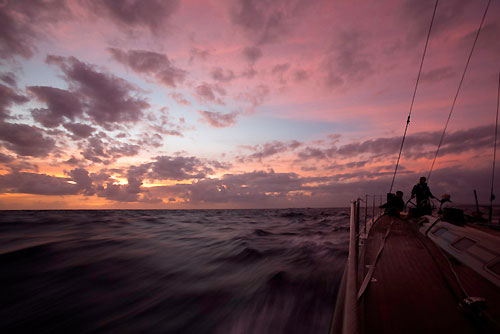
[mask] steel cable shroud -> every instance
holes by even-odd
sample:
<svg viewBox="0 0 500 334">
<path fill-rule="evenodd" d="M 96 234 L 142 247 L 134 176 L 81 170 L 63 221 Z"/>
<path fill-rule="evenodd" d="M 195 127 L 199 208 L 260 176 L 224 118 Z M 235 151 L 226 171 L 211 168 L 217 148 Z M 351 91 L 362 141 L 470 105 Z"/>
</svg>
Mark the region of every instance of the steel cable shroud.
<svg viewBox="0 0 500 334">
<path fill-rule="evenodd" d="M 426 53 L 435 16 L 439 0 L 436 0 L 427 37 L 424 49 L 422 56 L 419 70 L 413 94 L 409 112 L 402 140 L 397 161 L 390 188 L 389 193 L 392 193 L 392 191 L 400 160 L 405 140 L 408 128 L 410 122 L 411 116 L 412 111 L 421 74 Z"/>
</svg>

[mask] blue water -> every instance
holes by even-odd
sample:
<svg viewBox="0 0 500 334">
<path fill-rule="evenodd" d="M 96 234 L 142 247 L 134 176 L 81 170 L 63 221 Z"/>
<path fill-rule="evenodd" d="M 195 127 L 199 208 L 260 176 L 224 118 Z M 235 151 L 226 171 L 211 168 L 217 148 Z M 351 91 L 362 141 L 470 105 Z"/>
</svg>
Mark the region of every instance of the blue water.
<svg viewBox="0 0 500 334">
<path fill-rule="evenodd" d="M 348 240 L 348 209 L 289 209 L 285 210 L 174 210 L 48 211 L 0 211 L 0 284 L 1 288 L 0 333 L 34 332 L 91 333 L 97 332 L 129 333 L 327 333 L 339 284 L 347 256 Z"/>
</svg>

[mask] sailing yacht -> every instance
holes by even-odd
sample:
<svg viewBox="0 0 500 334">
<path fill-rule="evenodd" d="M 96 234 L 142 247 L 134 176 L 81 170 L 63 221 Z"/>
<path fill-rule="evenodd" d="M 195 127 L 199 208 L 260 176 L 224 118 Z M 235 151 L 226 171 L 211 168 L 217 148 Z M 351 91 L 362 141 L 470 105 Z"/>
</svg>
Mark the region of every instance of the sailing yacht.
<svg viewBox="0 0 500 334">
<path fill-rule="evenodd" d="M 361 199 L 355 199 L 351 204 L 349 255 L 339 291 L 329 333 L 500 333 L 500 231 L 436 214 L 417 217 L 384 214 L 374 217 L 361 228 L 360 217 Z M 445 126 L 431 169 L 434 165 L 461 86 L 489 6 L 489 0 L 481 22 Z M 413 98 L 389 194 L 392 190 L 410 118 L 417 87 L 437 6 L 436 1 Z M 493 162 L 491 201 L 493 200 L 493 185 L 495 162 Z M 498 125 L 498 106 L 497 102 L 497 129 Z M 500 83 L 499 79 L 499 97 L 500 101 Z"/>
</svg>

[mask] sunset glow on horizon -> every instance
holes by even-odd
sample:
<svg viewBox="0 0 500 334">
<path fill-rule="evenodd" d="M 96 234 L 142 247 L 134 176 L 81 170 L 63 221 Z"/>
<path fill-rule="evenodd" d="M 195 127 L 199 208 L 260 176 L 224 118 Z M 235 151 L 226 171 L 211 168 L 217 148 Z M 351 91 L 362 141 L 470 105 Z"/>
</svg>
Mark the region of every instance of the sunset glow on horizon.
<svg viewBox="0 0 500 334">
<path fill-rule="evenodd" d="M 369 194 L 384 195 L 389 190 L 435 1 L 224 0 L 220 1 L 102 0 L 2 0 L 0 4 L 0 209 L 172 209 L 317 207 L 348 206 L 351 199 Z M 453 202 L 473 203 L 473 189 L 477 189 L 482 204 L 489 203 L 500 57 L 500 1 L 492 1 L 474 52 L 429 185 L 435 196 L 450 192 Z M 454 0 L 439 2 L 395 187 L 402 190 L 407 201 L 412 185 L 428 172 L 487 2 Z"/>
</svg>

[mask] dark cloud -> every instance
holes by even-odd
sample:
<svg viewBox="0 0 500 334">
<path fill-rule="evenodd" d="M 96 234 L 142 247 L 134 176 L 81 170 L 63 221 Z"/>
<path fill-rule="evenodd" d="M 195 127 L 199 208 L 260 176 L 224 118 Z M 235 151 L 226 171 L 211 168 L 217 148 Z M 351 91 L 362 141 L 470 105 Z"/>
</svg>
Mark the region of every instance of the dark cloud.
<svg viewBox="0 0 500 334">
<path fill-rule="evenodd" d="M 95 174 L 91 174 L 83 168 L 77 168 L 64 172 L 69 176 L 68 178 L 56 177 L 44 174 L 21 172 L 13 172 L 9 174 L 0 175 L 0 193 L 24 193 L 42 195 L 74 195 L 81 194 L 87 196 L 96 195 L 113 201 L 126 202 L 137 202 L 160 203 L 161 199 L 156 198 L 150 195 L 148 190 L 142 188 L 142 179 L 134 177 L 133 173 L 129 173 L 127 184 L 118 184 L 105 173 Z"/>
<path fill-rule="evenodd" d="M 134 156 L 138 154 L 140 150 L 140 149 L 139 145 L 124 143 L 122 143 L 116 146 L 111 146 L 108 151 L 108 152 L 114 159 L 125 156 Z"/>
<path fill-rule="evenodd" d="M 293 173 L 276 173 L 272 170 L 268 171 L 255 171 L 250 173 L 236 174 L 225 174 L 219 179 L 208 179 L 200 180 L 191 184 L 182 184 L 166 187 L 159 187 L 156 189 L 152 189 L 152 193 L 166 195 L 171 194 L 195 204 L 202 203 L 245 203 L 250 206 L 259 207 L 265 206 L 267 202 L 279 199 L 288 202 L 287 197 L 290 192 L 297 191 L 302 188 L 302 181 L 298 175 Z"/>
<path fill-rule="evenodd" d="M 45 157 L 55 148 L 55 141 L 52 139 L 45 136 L 43 130 L 36 127 L 24 124 L 17 124 L 4 122 L 0 122 L 0 141 L 3 146 L 12 151 L 22 156 Z"/>
<path fill-rule="evenodd" d="M 401 143 L 401 137 L 391 137 L 389 138 L 378 138 L 364 141 L 345 144 L 338 147 L 334 145 L 327 148 L 307 147 L 298 153 L 298 156 L 301 160 L 314 159 L 320 160 L 338 157 L 343 158 L 366 156 L 373 158 L 386 157 L 398 153 Z M 443 144 L 440 150 L 440 155 L 457 154 L 469 151 L 478 151 L 486 148 L 490 146 L 494 135 L 494 126 L 481 126 L 479 127 L 447 133 L 444 138 Z M 441 131 L 434 132 L 421 132 L 408 135 L 405 141 L 403 156 L 407 158 L 432 158 L 434 155 L 441 136 Z"/>
<path fill-rule="evenodd" d="M 80 191 L 82 191 L 84 195 L 90 196 L 94 194 L 95 192 L 93 182 L 88 171 L 82 168 L 77 168 L 72 170 L 67 173 L 77 185 Z"/>
<path fill-rule="evenodd" d="M 219 112 L 215 112 L 203 110 L 199 110 L 198 113 L 202 116 L 201 120 L 209 124 L 213 127 L 219 128 L 228 127 L 232 126 L 236 124 L 236 119 L 239 113 L 233 112 L 225 114 Z"/>
<path fill-rule="evenodd" d="M 326 168 L 324 169 L 331 170 L 340 170 L 356 168 L 360 168 L 365 166 L 368 162 L 367 160 L 363 161 L 358 161 L 341 164 L 336 163 L 326 166 Z M 404 168 L 400 168 L 401 171 Z"/>
<path fill-rule="evenodd" d="M 117 24 L 123 27 L 132 28 L 147 28 L 152 32 L 156 34 L 163 32 L 167 22 L 175 12 L 179 6 L 179 0 L 129 0 L 125 1 L 103 0 L 87 0 L 88 7 L 98 16 L 106 16 L 110 18 Z"/>
<path fill-rule="evenodd" d="M 6 72 L 1 74 L 0 75 L 0 80 L 4 82 L 6 84 L 12 87 L 16 87 L 17 85 L 17 79 L 14 73 L 10 72 Z"/>
<path fill-rule="evenodd" d="M 232 168 L 232 164 L 230 163 L 224 162 L 220 162 L 215 160 L 211 160 L 207 162 L 207 166 L 208 165 L 214 168 L 212 169 L 221 170 L 228 170 Z"/>
<path fill-rule="evenodd" d="M 488 147 L 493 140 L 494 130 L 493 126 L 482 126 L 474 128 L 447 133 L 444 138 L 443 144 L 439 155 L 456 154 L 469 151 L 480 150 Z M 359 143 L 355 143 L 349 144 L 339 147 L 336 153 L 345 156 L 353 156 L 365 153 L 377 155 L 397 154 L 401 141 L 401 137 L 393 137 L 391 138 L 380 138 Z M 434 132 L 422 132 L 410 135 L 406 138 L 403 154 L 407 158 L 433 157 L 441 135 L 440 131 Z"/>
<path fill-rule="evenodd" d="M 110 143 L 97 136 L 86 139 L 85 148 L 81 153 L 84 158 L 93 162 L 98 163 L 102 163 L 109 164 L 111 161 L 124 156 L 134 156 L 138 154 L 140 150 L 140 145 L 116 142 Z"/>
<path fill-rule="evenodd" d="M 161 203 L 162 200 L 151 195 L 148 189 L 142 187 L 143 182 L 142 182 L 144 175 L 152 164 L 144 164 L 139 166 L 130 166 L 130 167 L 127 173 L 127 184 L 116 184 L 112 179 L 106 179 L 103 185 L 97 186 L 97 195 L 116 202 L 129 202 L 152 203 Z"/>
<path fill-rule="evenodd" d="M 267 143 L 263 144 L 260 148 L 258 152 L 251 154 L 248 158 L 252 159 L 256 159 L 260 161 L 264 158 L 281 153 L 285 152 L 289 149 L 288 148 L 285 144 L 281 142 L 275 141 L 276 142 Z"/>
<path fill-rule="evenodd" d="M 452 68 L 453 67 L 447 66 L 442 67 L 438 68 L 422 73 L 421 80 L 425 82 L 437 82 L 445 80 L 454 77 L 455 73 Z"/>
<path fill-rule="evenodd" d="M 115 60 L 129 67 L 135 72 L 152 76 L 159 82 L 170 87 L 175 87 L 184 80 L 187 72 L 173 65 L 166 55 L 150 51 L 140 50 L 130 50 L 127 52 L 114 48 L 107 48 Z"/>
<path fill-rule="evenodd" d="M 255 152 L 245 157 L 241 157 L 240 161 L 244 162 L 245 161 L 254 161 L 252 160 L 262 161 L 262 159 L 275 155 L 293 150 L 303 145 L 297 141 L 292 141 L 288 143 L 277 141 L 273 141 L 259 145 L 249 148 L 255 151 Z"/>
<path fill-rule="evenodd" d="M 366 44 L 363 39 L 363 35 L 359 32 L 353 29 L 348 31 L 341 32 L 331 49 L 327 54 L 323 67 L 326 73 L 325 83 L 328 87 L 332 88 L 346 85 L 352 82 L 360 82 L 374 73 L 373 66 L 370 60 L 369 54 L 365 48 Z"/>
<path fill-rule="evenodd" d="M 245 58 L 250 64 L 254 64 L 258 59 L 262 57 L 262 51 L 259 47 L 255 46 L 251 46 L 253 47 L 245 47 L 242 52 Z"/>
<path fill-rule="evenodd" d="M 107 159 L 111 156 L 106 152 L 105 145 L 103 141 L 96 137 L 88 138 L 87 145 L 85 150 L 81 152 L 82 156 L 86 159 L 96 163 L 101 163 L 105 162 L 101 159 Z"/>
<path fill-rule="evenodd" d="M 73 156 L 72 157 L 63 163 L 74 166 L 79 165 L 81 162 L 82 161 L 78 159 Z"/>
<path fill-rule="evenodd" d="M 221 67 L 217 67 L 212 70 L 211 74 L 213 79 L 217 81 L 224 82 L 228 82 L 232 81 L 235 77 L 233 71 L 229 70 L 225 70 Z"/>
<path fill-rule="evenodd" d="M 98 72 L 93 66 L 82 62 L 74 57 L 63 57 L 48 55 L 46 61 L 47 63 L 57 65 L 63 72 L 70 85 L 75 88 L 75 92 L 85 101 L 87 108 L 87 113 L 96 123 L 109 129 L 116 127 L 116 123 L 135 123 L 140 119 L 145 109 L 149 108 L 149 104 L 144 99 L 132 95 L 139 90 L 127 81 L 110 74 Z"/>
<path fill-rule="evenodd" d="M 125 185 L 117 184 L 109 182 L 104 186 L 99 186 L 97 189 L 97 194 L 99 197 L 103 197 L 110 200 L 120 202 L 139 202 L 139 193 L 134 185 Z"/>
<path fill-rule="evenodd" d="M 4 120 L 9 116 L 9 112 L 8 108 L 15 104 L 20 104 L 28 102 L 29 100 L 28 98 L 22 95 L 17 94 L 13 89 L 4 85 L 0 84 L 0 121 Z"/>
<path fill-rule="evenodd" d="M 0 58 L 10 58 L 18 55 L 29 59 L 35 51 L 35 44 L 42 36 L 42 31 L 45 26 L 53 23 L 61 19 L 69 17 L 70 12 L 66 7 L 65 0 L 20 0 L 16 1 L 3 1 L 0 5 Z"/>
<path fill-rule="evenodd" d="M 56 127 L 64 122 L 66 119 L 73 120 L 83 114 L 83 110 L 82 105 L 76 94 L 66 90 L 44 86 L 31 86 L 26 89 L 33 94 L 38 100 L 45 103 L 48 108 L 44 109 L 33 109 L 31 112 L 34 119 L 45 127 Z"/>
<path fill-rule="evenodd" d="M 0 192 L 5 193 L 24 193 L 42 195 L 73 195 L 79 193 L 81 189 L 77 184 L 71 183 L 69 178 L 64 178 L 56 177 L 44 174 L 21 172 L 13 172 L 15 173 L 0 175 Z"/>
<path fill-rule="evenodd" d="M 92 135 L 92 134 L 96 129 L 86 124 L 80 123 L 65 123 L 63 126 L 77 137 L 84 138 L 86 138 Z"/>
<path fill-rule="evenodd" d="M 153 197 L 145 190 L 141 188 L 142 181 L 129 176 L 127 185 L 117 184 L 105 174 L 91 174 L 86 170 L 82 168 L 77 168 L 65 173 L 70 177 L 68 178 L 55 177 L 43 174 L 20 172 L 15 172 L 8 174 L 0 175 L 0 192 L 7 193 L 24 193 L 42 195 L 72 195 L 81 194 L 87 196 L 96 195 L 110 200 L 122 202 L 140 202 L 157 203 L 162 201 Z"/>
<path fill-rule="evenodd" d="M 213 173 L 213 169 L 201 160 L 195 157 L 186 157 L 178 156 L 174 157 L 168 156 L 160 156 L 155 158 L 155 161 L 151 163 L 151 170 L 149 177 L 153 179 L 164 180 L 176 180 L 199 179 L 205 178 L 209 174 Z"/>
<path fill-rule="evenodd" d="M 15 159 L 9 162 L 4 163 L 4 167 L 9 170 L 10 170 L 11 173 L 15 173 L 23 171 L 25 172 L 28 171 L 32 171 L 38 173 L 39 171 L 39 166 L 28 161 L 23 159 L 22 157 L 17 157 L 17 159 Z"/>
<path fill-rule="evenodd" d="M 161 203 L 162 200 L 151 195 L 148 189 L 142 187 L 143 184 L 142 179 L 142 174 L 137 177 L 132 176 L 133 173 L 128 172 L 127 184 L 117 184 L 112 181 L 114 180 L 108 180 L 102 185 L 97 186 L 97 195 L 116 202 L 130 202 L 153 203 Z"/>
<path fill-rule="evenodd" d="M 449 193 L 455 203 L 461 203 L 470 204 L 474 203 L 473 189 L 477 189 L 480 196 L 479 202 L 488 202 L 489 188 L 491 184 L 491 170 L 471 168 L 464 168 L 464 166 L 457 165 L 448 168 L 436 169 L 433 173 L 429 184 L 432 192 L 437 197 L 444 193 Z M 335 194 L 334 201 L 340 204 L 342 199 L 347 207 L 346 199 L 352 199 L 357 198 L 366 194 L 370 195 L 375 194 L 384 196 L 389 189 L 392 177 L 392 171 L 375 178 L 362 177 L 348 182 L 326 182 L 316 188 L 315 192 L 318 197 L 324 197 L 328 198 L 328 194 Z M 394 189 L 403 191 L 405 200 L 409 199 L 413 185 L 417 183 L 421 173 L 408 172 L 400 174 L 396 177 Z M 376 205 L 379 204 L 380 199 L 376 198 Z"/>
<path fill-rule="evenodd" d="M 144 163 L 146 164 L 136 165 L 132 165 L 128 167 L 127 173 L 126 175 L 128 178 L 143 179 L 145 175 L 149 172 L 153 163 Z"/>
<path fill-rule="evenodd" d="M 139 140 L 135 141 L 135 143 L 141 147 L 149 147 L 158 148 L 162 146 L 164 141 L 162 136 L 157 133 L 149 134 L 151 133 L 146 132 L 141 135 Z M 155 131 L 158 131 L 163 134 L 176 136 L 183 137 L 183 136 L 180 132 L 178 133 L 174 131 L 176 130 L 166 130 L 162 128 L 154 127 L 151 128 Z"/>
<path fill-rule="evenodd" d="M 311 147 L 307 147 L 302 150 L 302 151 L 298 152 L 298 158 L 301 160 L 317 159 L 318 160 L 326 159 L 327 155 L 323 149 Z"/>
<path fill-rule="evenodd" d="M 217 85 L 213 85 L 205 83 L 202 83 L 195 88 L 195 92 L 197 96 L 200 100 L 205 101 L 214 102 L 218 104 L 223 105 L 224 103 L 220 97 L 218 96 L 222 96 L 226 95 L 226 92 L 221 86 Z"/>
<path fill-rule="evenodd" d="M 15 158 L 9 155 L 4 154 L 0 152 L 0 163 L 7 163 L 11 162 L 15 160 Z"/>
<path fill-rule="evenodd" d="M 203 179 L 208 175 L 213 173 L 215 169 L 221 169 L 228 168 L 227 164 L 222 163 L 215 161 L 203 161 L 195 157 L 169 156 L 160 156 L 155 158 L 155 161 L 138 165 L 130 165 L 126 171 L 120 170 L 115 170 L 115 172 L 127 178 L 127 184 L 118 184 L 105 173 L 100 176 L 90 175 L 91 183 L 85 173 L 81 172 L 81 178 L 78 178 L 72 173 L 73 180 L 80 184 L 82 189 L 95 189 L 97 195 L 113 201 L 124 202 L 161 203 L 162 200 L 150 193 L 149 188 L 142 187 L 144 178 L 152 180 L 178 180 Z M 97 187 L 90 186 L 97 183 Z"/>
<path fill-rule="evenodd" d="M 25 31 L 20 23 L 16 22 L 13 12 L 8 10 L 8 8 L 5 4 L 0 7 L 0 58 L 7 58 L 16 55 L 20 55 L 26 58 L 30 58 L 33 54 L 34 48 L 35 32 L 32 30 Z"/>
<path fill-rule="evenodd" d="M 234 24 L 240 27 L 258 44 L 262 44 L 279 41 L 281 37 L 289 33 L 294 23 L 304 14 L 306 9 L 312 5 L 316 1 L 298 0 L 237 0 L 231 9 L 230 14 L 231 19 Z"/>
<path fill-rule="evenodd" d="M 376 194 L 384 197 L 389 188 L 392 175 L 392 171 L 383 170 L 363 171 L 348 173 L 342 173 L 321 177 L 301 177 L 293 173 L 276 173 L 272 170 L 238 174 L 227 174 L 218 179 L 204 179 L 188 184 L 180 184 L 169 186 L 154 187 L 149 190 L 157 196 L 174 198 L 174 196 L 192 204 L 237 204 L 244 207 L 271 207 L 310 206 L 314 207 L 331 206 L 348 206 L 350 199 Z M 474 180 L 474 187 L 484 194 L 485 201 L 489 190 L 490 172 L 485 170 L 464 169 L 458 166 L 435 170 L 430 183 L 431 189 L 436 196 L 445 192 L 452 193 L 452 199 L 458 203 L 473 203 L 473 198 L 471 180 Z M 397 175 L 395 189 L 403 191 L 405 200 L 409 198 L 412 186 L 417 182 L 420 174 L 412 172 L 405 172 Z M 380 200 L 378 196 L 375 203 L 378 207 Z M 307 170 L 314 170 L 313 166 Z"/>
</svg>

